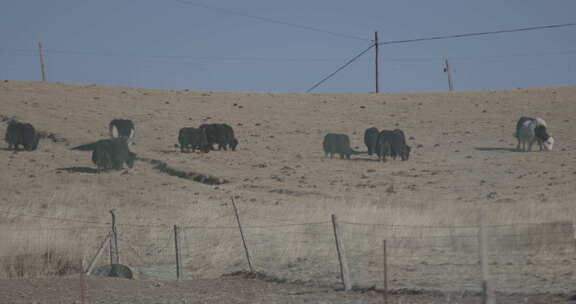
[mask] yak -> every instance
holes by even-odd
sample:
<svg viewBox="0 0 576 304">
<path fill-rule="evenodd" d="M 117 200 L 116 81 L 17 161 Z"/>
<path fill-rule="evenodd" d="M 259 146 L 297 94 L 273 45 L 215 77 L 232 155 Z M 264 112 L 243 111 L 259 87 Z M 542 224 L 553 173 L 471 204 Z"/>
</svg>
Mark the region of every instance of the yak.
<svg viewBox="0 0 576 304">
<path fill-rule="evenodd" d="M 378 129 L 374 127 L 373 127 L 366 129 L 364 135 L 364 142 L 368 149 L 368 155 L 372 155 L 375 151 L 379 133 Z"/>
<path fill-rule="evenodd" d="M 128 139 L 128 142 L 133 142 L 135 135 L 135 128 L 134 124 L 131 120 L 125 119 L 113 119 L 109 124 L 109 133 L 111 138 L 124 137 Z"/>
<path fill-rule="evenodd" d="M 218 145 L 218 150 L 227 150 L 228 146 L 232 151 L 235 151 L 239 141 L 235 138 L 234 131 L 232 127 L 226 124 L 212 123 L 214 124 L 204 124 L 200 125 L 200 129 L 204 130 L 208 143 L 209 149 L 214 150 L 213 145 L 216 144 Z"/>
<path fill-rule="evenodd" d="M 190 148 L 194 153 L 197 148 L 198 149 L 206 153 L 210 151 L 208 143 L 206 134 L 204 129 L 198 128 L 186 127 L 179 130 L 178 140 L 180 147 L 182 153 L 186 152 L 190 152 Z"/>
<path fill-rule="evenodd" d="M 24 123 L 11 120 L 8 124 L 5 136 L 5 141 L 8 143 L 9 149 L 19 150 L 20 145 L 27 151 L 32 151 L 37 149 L 40 137 L 31 123 Z"/>
<path fill-rule="evenodd" d="M 541 118 L 534 118 L 523 116 L 517 121 L 515 134 L 514 134 L 518 141 L 516 151 L 531 151 L 532 146 L 535 141 L 537 142 L 541 151 L 545 150 L 548 151 L 552 150 L 554 143 L 554 138 L 547 133 L 547 123 Z"/>
<path fill-rule="evenodd" d="M 341 159 L 350 159 L 351 154 L 356 154 L 350 146 L 350 140 L 348 135 L 342 134 L 330 133 L 325 136 L 323 142 L 323 148 L 326 158 L 329 154 L 331 159 L 335 155 L 333 154 L 338 153 Z"/>
<path fill-rule="evenodd" d="M 103 139 L 96 142 L 82 145 L 72 148 L 72 150 L 88 151 L 92 151 L 92 162 L 96 165 L 99 172 L 103 170 L 122 170 L 125 163 L 131 169 L 136 159 L 136 153 L 130 152 L 127 139 L 123 137 L 117 137 L 119 138 Z"/>
<path fill-rule="evenodd" d="M 409 160 L 409 155 L 411 151 L 411 147 L 406 144 L 405 136 L 403 131 L 399 129 L 392 130 L 394 131 L 385 130 L 381 131 L 378 136 L 376 147 L 376 152 L 380 161 L 386 162 L 386 156 L 390 156 L 395 160 L 399 155 L 403 161 Z"/>
</svg>

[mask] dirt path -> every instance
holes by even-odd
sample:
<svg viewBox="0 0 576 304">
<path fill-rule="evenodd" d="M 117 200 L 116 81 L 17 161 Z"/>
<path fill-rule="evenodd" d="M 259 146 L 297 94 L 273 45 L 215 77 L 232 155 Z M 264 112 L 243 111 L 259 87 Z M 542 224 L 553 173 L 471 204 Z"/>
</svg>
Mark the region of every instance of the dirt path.
<svg viewBox="0 0 576 304">
<path fill-rule="evenodd" d="M 232 277 L 213 280 L 169 281 L 133 281 L 121 279 L 112 279 L 89 277 L 87 281 L 87 303 L 98 304 L 126 303 L 153 304 L 184 304 L 199 303 L 212 304 L 271 303 L 332 303 L 336 304 L 355 303 L 382 303 L 382 293 L 374 291 L 357 291 L 345 293 L 332 288 L 298 284 L 278 283 L 239 277 Z M 80 283 L 78 276 L 52 279 L 0 280 L 0 298 L 4 304 L 36 303 L 40 304 L 73 303 L 80 303 Z M 429 303 L 480 303 L 479 295 L 397 291 L 389 297 L 390 303 Z M 498 303 L 544 303 L 542 304 L 566 303 L 567 295 L 518 295 L 498 295 Z"/>
</svg>

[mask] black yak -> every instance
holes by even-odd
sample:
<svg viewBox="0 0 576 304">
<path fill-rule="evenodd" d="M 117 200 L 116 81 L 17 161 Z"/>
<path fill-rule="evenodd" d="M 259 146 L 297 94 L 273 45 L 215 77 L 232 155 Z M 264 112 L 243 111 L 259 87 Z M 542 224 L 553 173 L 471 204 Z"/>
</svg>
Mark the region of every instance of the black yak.
<svg viewBox="0 0 576 304">
<path fill-rule="evenodd" d="M 335 153 L 339 154 L 341 159 L 350 159 L 351 154 L 355 154 L 355 153 L 350 146 L 350 140 L 348 136 L 344 134 L 329 133 L 324 137 L 323 144 L 323 149 L 327 157 L 329 154 L 331 159 Z"/>
<path fill-rule="evenodd" d="M 405 136 L 403 131 L 399 129 L 395 129 L 394 131 L 384 130 L 380 132 L 378 138 L 376 148 L 376 152 L 378 156 L 379 160 L 386 161 L 386 156 L 391 156 L 394 160 L 399 155 L 403 161 L 409 160 L 409 155 L 411 151 L 411 147 L 406 144 Z"/>
<path fill-rule="evenodd" d="M 92 160 L 97 167 L 98 171 L 111 169 L 116 170 L 122 170 L 125 163 L 130 168 L 132 168 L 136 157 L 135 153 L 130 152 L 128 145 L 127 139 L 122 137 L 118 137 L 120 138 L 105 139 L 92 143 L 82 145 L 72 148 L 72 150 L 88 151 L 92 151 Z"/>
<path fill-rule="evenodd" d="M 8 144 L 8 148 L 18 150 L 20 145 L 27 151 L 32 151 L 37 149 L 39 141 L 39 135 L 36 131 L 34 127 L 29 123 L 24 123 L 11 120 L 8 124 L 5 136 L 5 140 Z"/>
<path fill-rule="evenodd" d="M 378 129 L 374 127 L 373 127 L 366 129 L 364 135 L 364 142 L 368 149 L 368 155 L 372 155 L 375 151 L 379 133 Z"/>
<path fill-rule="evenodd" d="M 209 148 L 213 151 L 213 145 L 218 143 L 218 150 L 224 149 L 225 151 L 229 147 L 233 151 L 235 151 L 239 141 L 235 137 L 234 132 L 232 127 L 226 124 L 221 124 L 215 123 L 213 124 L 202 124 L 199 128 L 204 130 L 207 138 Z"/>
<path fill-rule="evenodd" d="M 180 147 L 182 153 L 186 152 L 190 152 L 190 148 L 194 153 L 197 148 L 198 149 L 206 153 L 210 151 L 205 130 L 200 128 L 195 128 L 187 127 L 179 129 L 178 140 Z"/>
</svg>

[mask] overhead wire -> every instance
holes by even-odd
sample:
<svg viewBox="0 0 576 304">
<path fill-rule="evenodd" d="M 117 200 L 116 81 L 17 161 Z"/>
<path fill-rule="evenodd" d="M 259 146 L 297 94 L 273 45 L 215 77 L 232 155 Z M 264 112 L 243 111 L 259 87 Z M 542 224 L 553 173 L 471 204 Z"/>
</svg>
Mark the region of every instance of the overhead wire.
<svg viewBox="0 0 576 304">
<path fill-rule="evenodd" d="M 345 68 L 358 59 L 375 46 L 376 45 L 372 44 L 366 49 L 358 54 L 336 70 L 318 82 L 306 91 L 307 94 L 332 77 Z"/>
<path fill-rule="evenodd" d="M 557 24 L 538 26 L 524 27 L 520 28 L 489 31 L 467 33 L 435 36 L 398 40 L 390 40 L 376 43 L 374 40 L 372 45 L 367 49 L 347 62 L 347 63 L 339 68 L 306 91 L 308 93 L 352 63 L 354 61 L 363 55 L 369 50 L 377 45 L 379 46 L 384 45 L 402 44 L 409 43 L 439 40 L 453 39 L 462 38 L 482 36 L 499 34 L 530 31 L 549 29 L 553 29 L 576 26 L 576 23 L 566 23 L 562 24 Z"/>
<path fill-rule="evenodd" d="M 244 17 L 253 19 L 269 23 L 278 24 L 301 29 L 322 33 L 342 38 L 358 40 L 367 41 L 371 40 L 353 35 L 330 31 L 317 28 L 311 26 L 288 22 L 277 20 L 271 18 L 265 17 L 244 13 L 222 8 L 204 4 L 205 3 L 187 1 L 183 0 L 174 0 L 180 4 L 200 7 L 206 9 L 218 11 L 222 13 Z"/>
<path fill-rule="evenodd" d="M 491 31 L 477 32 L 458 34 L 445 35 L 428 37 L 415 38 L 411 39 L 396 40 L 392 40 L 380 42 L 379 41 L 378 45 L 382 45 L 401 44 L 417 42 L 438 40 L 453 39 L 471 37 L 491 35 L 509 33 L 540 30 L 560 28 L 576 26 L 576 23 L 565 23 L 563 24 L 558 24 L 538 26 L 526 27 L 519 28 L 513 29 L 508 29 Z"/>
<path fill-rule="evenodd" d="M 278 58 L 250 57 L 197 57 L 181 55 L 150 55 L 128 54 L 108 52 L 84 51 L 62 50 L 51 50 L 47 49 L 46 53 L 59 54 L 103 56 L 119 56 L 136 57 L 158 59 L 184 59 L 207 60 L 226 60 L 231 61 L 235 60 L 254 61 L 277 61 L 281 60 L 289 62 L 296 61 L 331 61 L 330 59 Z M 562 24 L 556 24 L 489 31 L 455 34 L 426 37 L 378 42 L 378 45 L 390 45 L 439 40 L 453 39 L 510 33 L 563 28 L 576 26 L 576 23 L 564 23 Z M 269 22 L 287 25 L 343 37 L 366 41 L 371 41 L 359 37 L 328 31 L 302 25 L 280 21 L 258 16 L 241 13 L 211 6 L 201 3 L 182 0 L 176 0 L 178 3 L 212 9 L 218 10 L 229 14 L 233 14 Z M 324 77 L 305 92 L 309 93 L 357 60 L 370 50 L 376 46 L 374 42 L 367 48 L 325 77 Z M 7 51 L 18 52 L 22 55 L 33 55 L 36 50 L 28 49 L 16 49 L 0 48 L 0 51 Z M 570 54 L 576 51 L 570 51 L 548 53 L 552 55 Z M 453 57 L 454 60 L 475 60 L 471 57 Z M 513 57 L 520 56 L 532 56 L 530 54 L 512 54 Z M 506 56 L 493 56 L 485 58 L 503 58 Z M 546 55 L 548 54 L 534 54 L 533 56 Z M 396 59 L 388 59 L 388 61 L 393 61 Z"/>
</svg>

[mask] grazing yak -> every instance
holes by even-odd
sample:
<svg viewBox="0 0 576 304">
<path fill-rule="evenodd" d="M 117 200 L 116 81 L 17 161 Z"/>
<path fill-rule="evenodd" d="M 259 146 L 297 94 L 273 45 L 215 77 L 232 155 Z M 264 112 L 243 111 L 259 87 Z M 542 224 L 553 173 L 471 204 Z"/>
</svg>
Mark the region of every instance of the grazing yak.
<svg viewBox="0 0 576 304">
<path fill-rule="evenodd" d="M 215 123 L 213 124 L 202 124 L 199 128 L 205 132 L 208 143 L 209 149 L 214 150 L 213 145 L 218 143 L 218 150 L 227 150 L 228 146 L 232 151 L 235 151 L 239 141 L 235 137 L 234 132 L 232 127 L 226 124 L 221 124 Z"/>
<path fill-rule="evenodd" d="M 198 128 L 186 127 L 179 130 L 178 140 L 180 147 L 182 153 L 186 152 L 190 152 L 190 148 L 194 153 L 197 148 L 198 149 L 206 153 L 208 153 L 210 149 L 208 143 L 206 134 L 204 129 Z"/>
<path fill-rule="evenodd" d="M 364 142 L 368 149 L 368 155 L 372 155 L 375 151 L 379 133 L 379 131 L 376 127 L 372 127 L 367 129 L 366 128 L 364 135 Z"/>
<path fill-rule="evenodd" d="M 109 124 L 109 133 L 111 138 L 123 137 L 127 138 L 127 140 L 130 144 L 134 140 L 135 134 L 135 128 L 134 124 L 131 120 L 125 119 L 113 119 Z"/>
<path fill-rule="evenodd" d="M 341 159 L 350 159 L 351 154 L 355 154 L 355 152 L 350 146 L 350 140 L 348 136 L 344 134 L 329 133 L 324 137 L 323 144 L 323 149 L 325 153 L 326 157 L 330 154 L 330 158 L 333 158 L 334 154 L 337 153 L 339 154 Z"/>
<path fill-rule="evenodd" d="M 9 121 L 5 136 L 5 140 L 9 145 L 8 149 L 20 150 L 19 149 L 20 144 L 27 151 L 32 151 L 37 149 L 40 137 L 33 126 L 29 123 L 23 123 L 12 120 Z"/>
<path fill-rule="evenodd" d="M 411 147 L 406 144 L 405 136 L 403 131 L 399 129 L 395 129 L 394 131 L 384 130 L 379 133 L 377 142 L 376 147 L 376 153 L 381 161 L 386 162 L 386 156 L 390 156 L 395 160 L 397 156 L 401 157 L 402 161 L 405 161 L 409 159 L 409 155 L 411 151 Z"/>
<path fill-rule="evenodd" d="M 92 151 L 92 160 L 97 167 L 98 171 L 111 169 L 116 170 L 122 170 L 125 162 L 129 168 L 132 168 L 136 157 L 135 153 L 130 152 L 128 145 L 127 138 L 121 137 L 117 138 L 105 139 L 92 143 L 82 145 L 72 148 L 72 150 L 88 151 Z"/>
<path fill-rule="evenodd" d="M 522 116 L 517 122 L 515 136 L 518 141 L 516 151 L 531 151 L 532 146 L 535 141 L 537 142 L 541 151 L 545 150 L 548 151 L 552 150 L 554 143 L 554 138 L 547 133 L 547 123 L 541 118 L 534 118 Z"/>
</svg>

